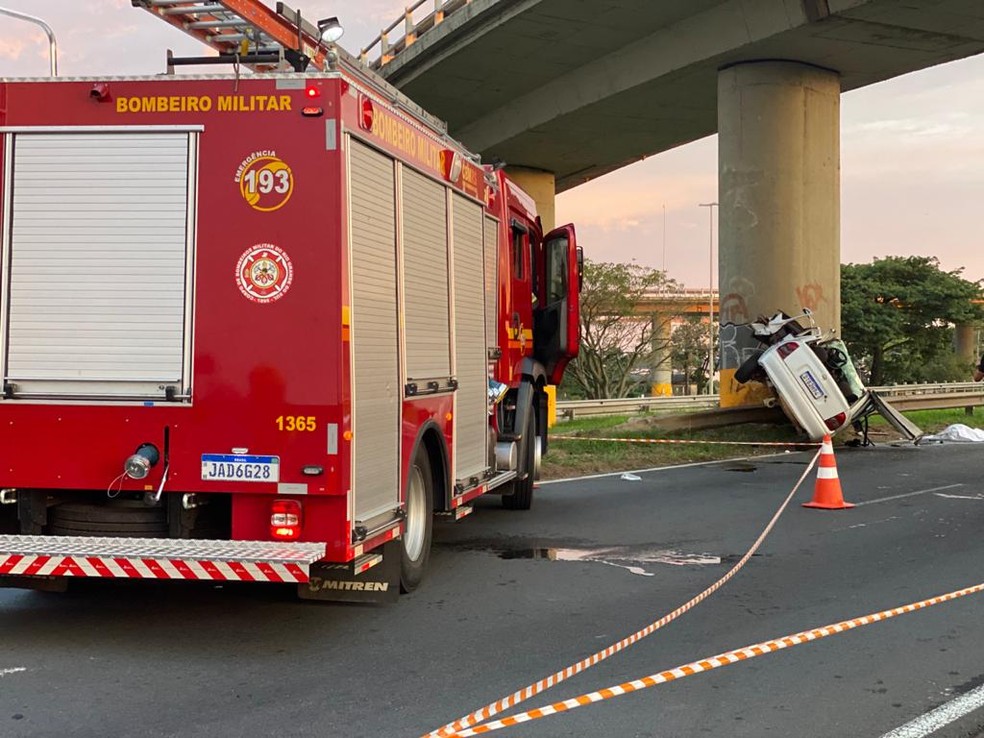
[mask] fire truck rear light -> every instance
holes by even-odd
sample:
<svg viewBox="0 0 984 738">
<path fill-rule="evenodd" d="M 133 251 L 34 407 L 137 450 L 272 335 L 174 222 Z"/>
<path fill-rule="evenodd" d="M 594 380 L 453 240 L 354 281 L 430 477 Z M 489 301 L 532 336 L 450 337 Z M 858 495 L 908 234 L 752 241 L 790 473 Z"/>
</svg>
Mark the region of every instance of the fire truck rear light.
<svg viewBox="0 0 984 738">
<path fill-rule="evenodd" d="M 777 351 L 781 358 L 785 359 L 787 357 L 795 350 L 799 347 L 799 344 L 794 342 L 790 342 L 778 345 Z"/>
<path fill-rule="evenodd" d="M 324 473 L 324 469 L 322 466 L 314 465 L 310 465 L 302 467 L 302 474 L 308 476 L 318 476 Z"/>
<path fill-rule="evenodd" d="M 296 540 L 300 537 L 302 520 L 302 511 L 301 502 L 294 500 L 275 500 L 271 506 L 270 529 L 271 537 L 278 540 Z"/>
<path fill-rule="evenodd" d="M 315 107 L 306 107 L 302 108 L 301 112 L 302 116 L 307 117 L 318 117 L 323 116 L 324 112 L 323 108 L 319 107 Z"/>
<path fill-rule="evenodd" d="M 825 420 L 825 423 L 829 430 L 834 431 L 838 429 L 843 425 L 847 418 L 846 413 L 842 412 L 834 416 Z"/>
<path fill-rule="evenodd" d="M 317 87 L 312 85 L 308 85 L 305 90 L 305 94 L 308 99 L 312 99 L 320 97 L 321 93 Z"/>
</svg>

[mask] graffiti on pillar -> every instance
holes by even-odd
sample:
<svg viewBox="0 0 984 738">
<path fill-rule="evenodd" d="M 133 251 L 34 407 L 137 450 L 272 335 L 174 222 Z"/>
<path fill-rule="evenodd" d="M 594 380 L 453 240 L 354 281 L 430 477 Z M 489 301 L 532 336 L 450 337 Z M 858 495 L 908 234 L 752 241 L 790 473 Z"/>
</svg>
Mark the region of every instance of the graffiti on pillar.
<svg viewBox="0 0 984 738">
<path fill-rule="evenodd" d="M 821 302 L 830 302 L 824 295 L 824 291 L 821 284 L 815 282 L 803 285 L 796 288 L 796 293 L 799 306 L 815 311 L 819 308 Z"/>
<path fill-rule="evenodd" d="M 722 288 L 719 309 L 721 322 L 738 324 L 750 322 L 751 318 L 747 304 L 747 299 L 754 298 L 756 291 L 756 284 L 742 276 L 734 276 L 727 281 L 727 293 Z"/>
<path fill-rule="evenodd" d="M 719 340 L 720 364 L 721 368 L 733 368 L 739 366 L 739 352 L 737 342 L 737 327 L 732 323 L 728 323 L 720 326 Z"/>
<path fill-rule="evenodd" d="M 719 310 L 721 323 L 746 323 L 750 321 L 750 318 L 744 296 L 738 293 L 729 293 L 721 297 L 720 309 Z"/>
<path fill-rule="evenodd" d="M 750 326 L 746 324 L 739 324 L 729 323 L 721 326 L 719 335 L 720 369 L 736 369 L 760 347 L 759 343 L 752 333 Z"/>
</svg>

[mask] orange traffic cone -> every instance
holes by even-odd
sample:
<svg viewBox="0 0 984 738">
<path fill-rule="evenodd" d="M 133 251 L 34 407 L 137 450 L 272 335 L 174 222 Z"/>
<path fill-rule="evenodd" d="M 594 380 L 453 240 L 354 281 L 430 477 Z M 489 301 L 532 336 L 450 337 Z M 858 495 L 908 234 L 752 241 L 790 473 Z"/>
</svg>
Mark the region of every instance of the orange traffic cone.
<svg viewBox="0 0 984 738">
<path fill-rule="evenodd" d="M 818 471 L 813 500 L 802 505 L 806 507 L 826 509 L 845 509 L 854 507 L 854 503 L 849 503 L 844 501 L 835 461 L 830 434 L 824 436 L 819 462 Z"/>
</svg>

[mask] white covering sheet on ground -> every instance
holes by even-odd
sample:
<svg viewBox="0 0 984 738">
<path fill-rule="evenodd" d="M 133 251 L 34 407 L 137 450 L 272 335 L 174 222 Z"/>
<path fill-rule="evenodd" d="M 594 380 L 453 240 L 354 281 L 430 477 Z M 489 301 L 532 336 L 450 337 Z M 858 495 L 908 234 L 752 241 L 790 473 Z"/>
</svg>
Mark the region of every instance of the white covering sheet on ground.
<svg viewBox="0 0 984 738">
<path fill-rule="evenodd" d="M 924 436 L 921 441 L 924 443 L 928 441 L 951 442 L 984 442 L 984 430 L 973 428 L 963 424 L 953 424 L 936 434 Z"/>
</svg>

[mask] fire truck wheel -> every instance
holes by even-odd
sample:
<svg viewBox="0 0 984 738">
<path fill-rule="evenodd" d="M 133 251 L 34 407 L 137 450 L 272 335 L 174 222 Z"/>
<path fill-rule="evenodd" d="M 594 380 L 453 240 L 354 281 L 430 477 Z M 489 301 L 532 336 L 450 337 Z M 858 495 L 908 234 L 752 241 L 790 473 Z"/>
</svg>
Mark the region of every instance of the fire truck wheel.
<svg viewBox="0 0 984 738">
<path fill-rule="evenodd" d="M 514 510 L 529 510 L 532 504 L 536 459 L 536 448 L 538 441 L 536 434 L 535 411 L 531 410 L 528 416 L 526 427 L 520 447 L 520 457 L 518 471 L 520 478 L 512 483 L 513 493 L 502 496 L 503 508 Z"/>
<path fill-rule="evenodd" d="M 85 503 L 65 503 L 52 507 L 49 512 L 50 532 L 54 535 L 87 536 L 160 537 L 168 537 L 168 524 L 164 507 L 149 507 L 140 501 L 130 500 L 118 500 L 107 504 Z"/>
<path fill-rule="evenodd" d="M 420 448 L 410 469 L 409 474 L 406 503 L 406 521 L 405 532 L 402 538 L 400 583 L 401 591 L 405 593 L 413 591 L 422 581 L 430 553 L 432 534 L 434 485 L 432 472 L 426 449 Z"/>
</svg>

